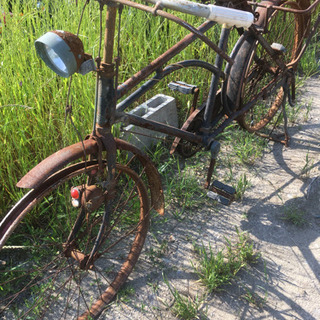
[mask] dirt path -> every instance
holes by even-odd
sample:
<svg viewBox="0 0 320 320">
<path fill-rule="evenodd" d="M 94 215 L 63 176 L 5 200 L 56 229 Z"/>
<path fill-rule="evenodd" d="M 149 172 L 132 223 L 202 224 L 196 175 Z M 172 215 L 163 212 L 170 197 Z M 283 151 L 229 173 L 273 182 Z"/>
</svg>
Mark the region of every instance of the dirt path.
<svg viewBox="0 0 320 320">
<path fill-rule="evenodd" d="M 121 299 L 113 303 L 102 318 L 107 319 L 175 319 L 170 310 L 173 300 L 164 278 L 183 295 L 200 296 L 205 292 L 198 282 L 190 261 L 196 262 L 192 242 L 211 244 L 214 250 L 224 242 L 224 236 L 231 238 L 235 236 L 237 227 L 250 235 L 261 255 L 258 263 L 240 272 L 232 284 L 224 287 L 224 291 L 208 295 L 202 305 L 203 319 L 311 319 L 320 319 L 320 264 L 320 217 L 320 163 L 320 78 L 313 78 L 308 81 L 303 89 L 303 103 L 311 106 L 308 121 L 290 127 L 291 140 L 289 149 L 277 144 L 270 143 L 270 149 L 256 165 L 245 173 L 252 186 L 246 191 L 243 201 L 234 203 L 228 207 L 220 205 L 214 206 L 210 199 L 194 213 L 180 222 L 169 213 L 167 217 L 157 222 L 151 232 L 143 255 L 125 290 Z M 305 224 L 296 226 L 282 219 L 288 213 L 304 216 Z"/>
</svg>

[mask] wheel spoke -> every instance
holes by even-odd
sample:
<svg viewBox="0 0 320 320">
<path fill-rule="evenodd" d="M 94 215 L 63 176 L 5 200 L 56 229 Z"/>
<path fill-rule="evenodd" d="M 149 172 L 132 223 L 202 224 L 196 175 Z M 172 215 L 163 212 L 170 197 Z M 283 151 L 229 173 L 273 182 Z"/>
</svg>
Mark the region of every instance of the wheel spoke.
<svg viewBox="0 0 320 320">
<path fill-rule="evenodd" d="M 42 319 L 50 316 L 56 319 L 85 318 L 99 314 L 106 303 L 110 302 L 119 288 L 126 280 L 137 260 L 145 239 L 149 222 L 149 201 L 146 188 L 138 174 L 126 166 L 118 165 L 114 189 L 107 192 L 101 192 L 101 197 L 105 197 L 100 207 L 92 211 L 84 210 L 86 204 L 82 202 L 83 206 L 80 210 L 70 205 L 70 187 L 82 185 L 84 181 L 88 181 L 87 173 L 98 169 L 98 163 L 93 164 L 88 168 L 84 162 L 82 167 L 75 164 L 75 172 L 68 168 L 65 175 L 63 170 L 47 180 L 46 185 L 32 191 L 27 201 L 14 207 L 16 217 L 37 215 L 41 211 L 50 222 L 32 229 L 32 236 L 21 237 L 22 232 L 26 235 L 25 224 L 21 223 L 8 239 L 6 245 L 19 247 L 26 239 L 30 239 L 30 248 L 20 256 L 14 251 L 7 253 L 0 251 L 1 259 L 6 261 L 5 270 L 1 270 L 0 286 L 5 288 L 1 305 L 0 316 L 8 317 L 15 313 L 15 318 L 23 319 L 32 318 Z M 87 261 L 92 252 L 98 233 L 102 232 L 102 240 L 95 253 L 91 262 Z M 109 218 L 105 228 L 99 229 L 106 208 L 110 208 Z M 101 177 L 89 177 L 93 184 L 100 184 Z M 78 232 L 70 233 L 78 220 Z M 60 220 L 57 229 L 52 222 L 56 218 Z M 37 261 L 23 266 L 23 261 L 33 261 Z M 18 270 L 12 267 L 19 264 L 23 267 Z M 110 300 L 101 299 L 102 295 Z"/>
<path fill-rule="evenodd" d="M 273 118 L 281 108 L 282 103 L 285 98 L 285 92 L 282 87 L 285 83 L 290 84 L 290 76 L 287 71 L 283 71 L 260 43 L 255 38 L 249 34 L 235 59 L 235 66 L 231 70 L 230 78 L 235 80 L 228 83 L 227 95 L 230 101 L 240 109 L 254 102 L 254 105 L 250 111 L 240 116 L 237 120 L 241 126 L 251 132 L 262 131 L 270 132 L 276 123 Z M 286 50 L 273 51 L 286 66 L 298 56 L 303 39 L 304 21 L 301 15 L 291 13 L 289 14 L 278 10 L 262 12 L 267 9 L 260 8 L 260 17 L 269 14 L 267 26 L 267 31 L 263 35 L 266 41 L 271 45 L 275 43 L 282 45 Z M 291 2 L 287 2 L 282 6 L 296 6 Z M 237 93 L 240 87 L 240 100 Z M 262 23 L 258 21 L 257 24 Z"/>
</svg>

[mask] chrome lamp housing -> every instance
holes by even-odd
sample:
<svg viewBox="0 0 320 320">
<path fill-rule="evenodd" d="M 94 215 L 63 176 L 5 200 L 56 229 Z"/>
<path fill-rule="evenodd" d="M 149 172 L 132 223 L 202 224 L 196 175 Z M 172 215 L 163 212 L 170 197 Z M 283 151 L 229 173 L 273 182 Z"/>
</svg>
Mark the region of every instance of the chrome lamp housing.
<svg viewBox="0 0 320 320">
<path fill-rule="evenodd" d="M 95 65 L 90 56 L 84 53 L 84 49 L 82 41 L 75 35 L 69 32 L 60 30 L 56 30 L 48 32 L 35 41 L 36 52 L 49 68 L 59 75 L 66 78 L 70 76 L 76 72 L 80 72 L 81 74 L 85 74 L 91 71 L 95 70 Z"/>
</svg>

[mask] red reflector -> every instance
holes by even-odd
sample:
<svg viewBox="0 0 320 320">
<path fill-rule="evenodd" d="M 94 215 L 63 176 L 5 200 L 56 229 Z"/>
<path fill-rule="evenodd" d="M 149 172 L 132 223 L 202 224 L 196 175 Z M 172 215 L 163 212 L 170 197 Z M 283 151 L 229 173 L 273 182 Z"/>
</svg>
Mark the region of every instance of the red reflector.
<svg viewBox="0 0 320 320">
<path fill-rule="evenodd" d="M 78 188 L 72 188 L 71 191 L 71 197 L 74 199 L 79 199 L 80 195 L 80 192 Z"/>
</svg>

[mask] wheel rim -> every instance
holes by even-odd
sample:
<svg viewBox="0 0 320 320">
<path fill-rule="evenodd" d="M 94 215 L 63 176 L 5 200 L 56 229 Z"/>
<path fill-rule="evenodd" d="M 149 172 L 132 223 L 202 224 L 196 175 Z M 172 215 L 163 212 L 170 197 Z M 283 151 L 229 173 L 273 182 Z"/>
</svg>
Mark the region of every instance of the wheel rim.
<svg viewBox="0 0 320 320">
<path fill-rule="evenodd" d="M 0 310 L 8 319 L 26 318 L 37 319 L 41 318 L 52 319 L 86 319 L 90 317 L 96 318 L 102 311 L 105 305 L 111 301 L 121 286 L 126 280 L 137 260 L 143 245 L 147 232 L 149 220 L 149 205 L 147 191 L 142 181 L 137 174 L 126 166 L 118 165 L 116 178 L 117 184 L 116 193 L 109 189 L 109 196 L 105 196 L 105 204 L 112 207 L 112 212 L 99 249 L 90 266 L 81 267 L 79 261 L 76 257 L 89 256 L 100 227 L 105 205 L 90 213 L 85 211 L 83 223 L 72 244 L 66 242 L 80 210 L 72 207 L 70 200 L 57 201 L 57 195 L 64 197 L 64 192 L 70 192 L 70 186 L 87 179 L 90 171 L 90 179 L 100 182 L 96 177 L 98 165 L 92 165 L 86 168 L 83 164 L 83 168 L 70 172 L 64 180 L 60 177 L 52 178 L 52 184 L 44 188 L 37 197 L 36 204 L 42 199 L 41 206 L 33 204 L 22 210 L 21 205 L 15 210 L 20 210 L 23 216 L 27 213 L 36 214 L 44 220 L 37 225 L 33 224 L 31 232 L 27 236 L 26 227 L 31 228 L 31 222 L 21 224 L 8 239 L 5 246 L 1 252 L 1 258 L 7 265 L 2 266 L 0 286 L 6 288 L 1 293 L 1 308 L 6 310 Z M 22 246 L 18 255 L 16 250 L 10 249 L 9 245 Z M 61 219 L 57 227 L 52 227 L 54 219 Z M 54 185 L 55 197 L 51 191 L 52 185 Z M 72 255 L 66 253 L 66 248 L 72 251 Z M 23 229 L 23 234 L 19 234 Z"/>
</svg>

